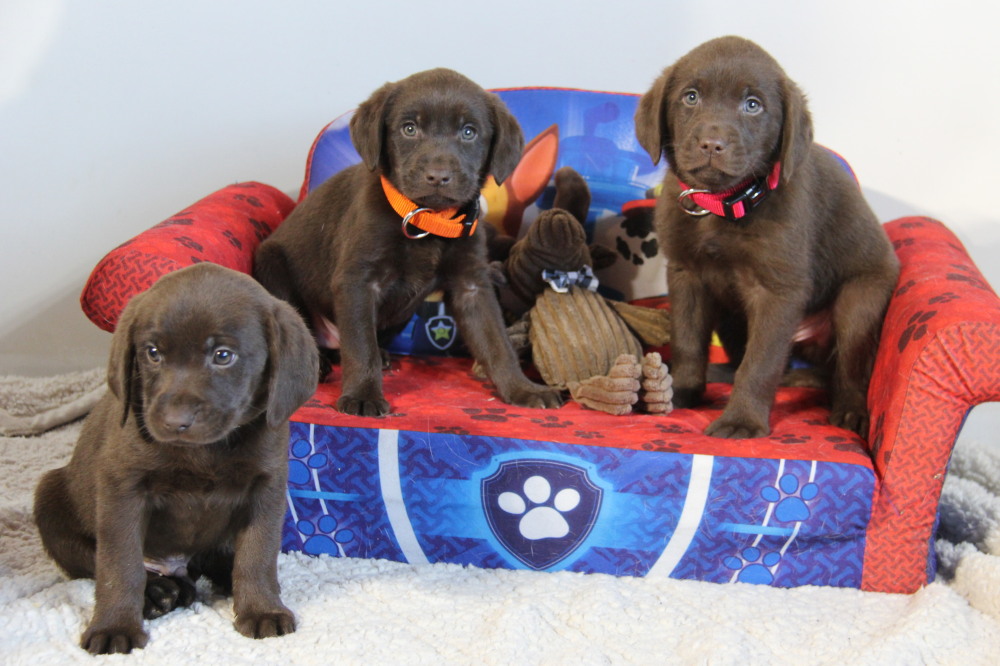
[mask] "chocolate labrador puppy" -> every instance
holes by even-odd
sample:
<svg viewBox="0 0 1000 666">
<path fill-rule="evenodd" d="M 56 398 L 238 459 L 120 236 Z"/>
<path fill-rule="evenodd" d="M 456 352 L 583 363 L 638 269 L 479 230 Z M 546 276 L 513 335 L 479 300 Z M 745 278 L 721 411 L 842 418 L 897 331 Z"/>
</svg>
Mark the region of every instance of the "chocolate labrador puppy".
<svg viewBox="0 0 1000 666">
<path fill-rule="evenodd" d="M 34 514 L 46 551 L 71 578 L 94 577 L 96 602 L 93 617 L 80 642 L 91 653 L 126 653 L 147 643 L 142 617 L 153 618 L 195 600 L 194 582 L 202 573 L 234 597 L 235 627 L 242 634 L 257 638 L 287 634 L 295 630 L 294 615 L 281 603 L 276 570 L 287 477 L 288 418 L 314 391 L 319 364 L 314 342 L 300 316 L 287 304 L 271 296 L 249 276 L 205 262 L 168 274 L 129 302 L 113 335 L 108 372 L 109 391 L 86 419 L 70 463 L 43 475 L 36 491 Z"/>
<path fill-rule="evenodd" d="M 477 223 L 479 193 L 489 173 L 502 183 L 519 161 L 524 141 L 518 122 L 500 100 L 457 72 L 436 68 L 381 87 L 357 109 L 350 122 L 351 139 L 364 162 L 343 170 L 315 189 L 259 248 L 255 258 L 255 275 L 273 294 L 292 303 L 312 325 L 320 347 L 339 349 L 344 388 L 335 408 L 344 413 L 368 416 L 384 416 L 390 409 L 382 391 L 382 346 L 403 328 L 423 300 L 434 290 L 443 289 L 466 346 L 482 365 L 504 402 L 533 407 L 555 407 L 562 403 L 558 391 L 527 380 L 508 339 L 488 271 L 485 229 Z"/>
<path fill-rule="evenodd" d="M 898 276 L 898 262 L 885 233 L 850 175 L 832 153 L 813 143 L 812 123 L 803 94 L 771 56 L 750 40 L 726 36 L 701 45 L 666 69 L 641 99 L 635 117 L 637 139 L 656 163 L 664 154 L 670 166 L 656 210 L 656 227 L 668 261 L 668 290 L 672 301 L 674 402 L 680 407 L 697 405 L 705 388 L 708 345 L 715 326 L 736 369 L 731 397 L 721 416 L 707 428 L 706 434 L 730 438 L 748 438 L 768 435 L 770 409 L 802 322 L 809 320 L 815 329 L 829 332 L 821 359 L 831 370 L 831 423 L 868 436 L 867 389 L 884 313 Z"/>
</svg>

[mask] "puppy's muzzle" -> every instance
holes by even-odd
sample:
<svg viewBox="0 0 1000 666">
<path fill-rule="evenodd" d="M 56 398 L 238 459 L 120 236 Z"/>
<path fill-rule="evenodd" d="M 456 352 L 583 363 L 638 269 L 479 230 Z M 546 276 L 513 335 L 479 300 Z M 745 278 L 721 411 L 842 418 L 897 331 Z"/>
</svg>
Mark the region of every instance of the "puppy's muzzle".
<svg viewBox="0 0 1000 666">
<path fill-rule="evenodd" d="M 177 387 L 177 389 L 164 391 L 152 396 L 145 413 L 145 423 L 150 434 L 159 441 L 192 444 L 204 444 L 223 438 L 232 425 L 227 409 L 221 410 L 209 400 L 186 387 Z"/>
<path fill-rule="evenodd" d="M 204 435 L 205 425 L 203 417 L 203 401 L 189 394 L 170 394 L 157 396 L 151 403 L 146 415 L 146 424 L 151 433 L 156 439 L 165 441 L 178 440 L 199 440 Z"/>
</svg>

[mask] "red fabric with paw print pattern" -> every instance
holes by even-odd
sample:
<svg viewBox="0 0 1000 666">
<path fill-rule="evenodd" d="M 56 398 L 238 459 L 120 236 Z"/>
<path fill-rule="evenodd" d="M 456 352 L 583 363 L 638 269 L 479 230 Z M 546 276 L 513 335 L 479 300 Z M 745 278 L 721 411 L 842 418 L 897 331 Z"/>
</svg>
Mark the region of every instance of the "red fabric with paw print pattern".
<svg viewBox="0 0 1000 666">
<path fill-rule="evenodd" d="M 195 263 L 208 261 L 246 273 L 251 273 L 254 250 L 290 213 L 295 204 L 287 195 L 270 186 L 254 182 L 247 182 L 230 186 L 217 191 L 119 246 L 106 255 L 92 272 L 81 296 L 81 306 L 87 317 L 103 330 L 113 331 L 121 312 L 131 297 L 149 287 L 162 275 Z"/>
<path fill-rule="evenodd" d="M 997 296 L 970 259 L 960 241 L 939 221 L 911 216 L 885 225 L 902 264 L 899 284 L 887 312 L 880 349 L 869 392 L 872 428 L 869 439 L 873 461 L 881 483 L 874 503 L 865 561 L 865 588 L 908 592 L 927 581 L 919 576 L 921 564 L 932 560 L 931 544 L 940 493 L 952 449 L 938 444 L 959 428 L 969 409 L 980 402 L 1000 400 L 1000 318 L 997 314 Z"/>
</svg>

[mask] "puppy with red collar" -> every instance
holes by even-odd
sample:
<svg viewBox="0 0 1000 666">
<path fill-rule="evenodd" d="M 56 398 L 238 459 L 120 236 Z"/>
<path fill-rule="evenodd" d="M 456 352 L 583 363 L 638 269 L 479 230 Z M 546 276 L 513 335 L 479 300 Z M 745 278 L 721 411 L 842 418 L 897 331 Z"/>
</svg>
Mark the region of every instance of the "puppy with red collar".
<svg viewBox="0 0 1000 666">
<path fill-rule="evenodd" d="M 770 55 L 753 43 L 737 37 L 725 37 L 700 45 L 664 71 L 640 101 L 635 118 L 637 139 L 656 163 L 664 155 L 670 165 L 656 211 L 658 238 L 668 260 L 667 278 L 672 307 L 672 369 L 675 407 L 697 406 L 705 389 L 708 347 L 713 329 L 717 329 L 732 363 L 737 367 L 731 396 L 721 416 L 707 428 L 706 434 L 730 438 L 750 438 L 768 435 L 771 406 L 791 352 L 796 332 L 807 318 L 829 317 L 831 334 L 820 360 L 830 373 L 831 422 L 867 437 L 869 425 L 868 384 L 885 311 L 898 277 L 898 262 L 886 235 L 852 178 L 833 154 L 814 143 L 811 119 L 802 93 Z"/>
</svg>

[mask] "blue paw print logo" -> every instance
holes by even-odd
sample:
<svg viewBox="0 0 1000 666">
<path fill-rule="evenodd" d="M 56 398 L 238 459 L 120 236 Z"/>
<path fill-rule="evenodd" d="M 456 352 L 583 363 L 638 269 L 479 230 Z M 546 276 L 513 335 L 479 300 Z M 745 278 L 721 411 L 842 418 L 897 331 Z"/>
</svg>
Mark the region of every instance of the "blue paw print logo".
<svg viewBox="0 0 1000 666">
<path fill-rule="evenodd" d="M 761 497 L 770 503 L 776 503 L 774 517 L 781 522 L 798 522 L 807 520 L 811 514 L 806 502 L 813 499 L 818 495 L 819 489 L 815 483 L 807 483 L 800 488 L 798 479 L 793 474 L 785 474 L 779 480 L 777 486 L 767 486 L 761 490 Z"/>
<path fill-rule="evenodd" d="M 302 540 L 302 551 L 312 555 L 326 554 L 336 556 L 345 556 L 344 545 L 354 541 L 356 536 L 353 530 L 341 526 L 336 518 L 330 514 L 326 499 L 319 497 L 322 512 L 319 516 L 298 519 L 294 512 L 295 526 Z M 291 456 L 288 465 L 289 493 L 294 495 L 297 491 L 294 487 L 308 486 L 313 483 L 317 492 L 320 488 L 315 478 L 316 471 L 328 466 L 329 456 L 325 453 L 315 451 L 313 445 L 305 439 L 298 439 L 290 447 Z"/>
<path fill-rule="evenodd" d="M 332 516 L 323 514 L 315 523 L 311 520 L 305 519 L 296 522 L 296 528 L 305 538 L 302 549 L 306 553 L 312 555 L 324 554 L 345 557 L 344 545 L 354 540 L 354 532 L 349 529 L 339 529 L 338 521 Z"/>
<path fill-rule="evenodd" d="M 775 579 L 771 571 L 781 560 L 781 555 L 777 552 L 765 552 L 755 546 L 748 546 L 741 551 L 739 556 L 731 556 L 724 559 L 723 564 L 731 570 L 739 572 L 736 578 L 739 582 L 770 585 Z"/>
<path fill-rule="evenodd" d="M 291 453 L 294 458 L 288 462 L 289 482 L 296 485 L 304 485 L 310 482 L 312 475 L 311 470 L 316 470 L 325 467 L 328 461 L 328 456 L 324 453 L 314 453 L 312 445 L 304 439 L 299 439 L 291 446 Z"/>
</svg>

